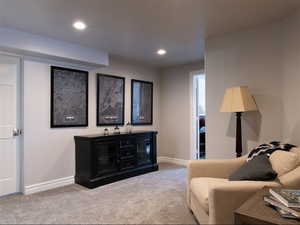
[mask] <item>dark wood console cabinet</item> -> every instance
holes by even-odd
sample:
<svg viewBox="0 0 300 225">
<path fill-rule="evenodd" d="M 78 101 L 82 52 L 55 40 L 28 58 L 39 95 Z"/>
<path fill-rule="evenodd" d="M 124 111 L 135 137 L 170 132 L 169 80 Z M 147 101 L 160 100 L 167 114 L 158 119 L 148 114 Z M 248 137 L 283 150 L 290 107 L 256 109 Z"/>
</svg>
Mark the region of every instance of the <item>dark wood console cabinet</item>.
<svg viewBox="0 0 300 225">
<path fill-rule="evenodd" d="M 123 179 L 149 172 L 158 170 L 156 147 L 156 138 L 157 132 L 150 132 L 134 132 L 129 134 L 127 133 L 107 136 L 99 135 L 75 136 L 76 162 L 76 169 L 75 182 L 89 188 L 93 188 Z"/>
</svg>

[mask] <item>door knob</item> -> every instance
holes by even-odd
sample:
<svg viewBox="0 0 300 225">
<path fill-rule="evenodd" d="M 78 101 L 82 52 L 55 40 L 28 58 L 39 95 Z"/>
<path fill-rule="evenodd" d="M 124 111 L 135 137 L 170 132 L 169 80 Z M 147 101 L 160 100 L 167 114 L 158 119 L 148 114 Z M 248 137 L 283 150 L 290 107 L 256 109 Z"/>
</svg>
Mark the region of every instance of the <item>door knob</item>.
<svg viewBox="0 0 300 225">
<path fill-rule="evenodd" d="M 13 129 L 13 136 L 17 137 L 15 136 L 21 136 L 22 134 L 22 130 L 20 129 L 15 129 L 17 128 Z"/>
</svg>

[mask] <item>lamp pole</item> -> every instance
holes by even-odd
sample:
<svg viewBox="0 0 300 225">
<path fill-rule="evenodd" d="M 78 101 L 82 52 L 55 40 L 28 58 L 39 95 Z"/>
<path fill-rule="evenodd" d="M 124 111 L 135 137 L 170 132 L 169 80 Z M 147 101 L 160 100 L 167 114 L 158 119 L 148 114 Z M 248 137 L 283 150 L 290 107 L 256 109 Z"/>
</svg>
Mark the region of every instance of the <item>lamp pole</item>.
<svg viewBox="0 0 300 225">
<path fill-rule="evenodd" d="M 242 156 L 242 133 L 241 120 L 242 112 L 236 112 L 236 119 L 237 117 L 236 126 L 236 154 L 237 158 Z"/>
</svg>

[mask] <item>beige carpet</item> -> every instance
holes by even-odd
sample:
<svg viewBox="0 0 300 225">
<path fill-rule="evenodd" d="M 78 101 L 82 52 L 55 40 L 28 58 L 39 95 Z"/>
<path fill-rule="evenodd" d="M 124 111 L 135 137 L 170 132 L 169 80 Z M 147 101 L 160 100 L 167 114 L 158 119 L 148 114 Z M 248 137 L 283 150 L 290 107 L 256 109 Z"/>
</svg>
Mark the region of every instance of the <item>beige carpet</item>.
<svg viewBox="0 0 300 225">
<path fill-rule="evenodd" d="M 72 224 L 144 224 L 196 224 L 195 219 L 188 209 L 185 202 L 185 193 L 186 169 L 169 164 L 161 164 L 159 171 L 135 177 L 90 190 L 77 185 L 72 185 L 48 191 L 27 196 L 20 195 L 16 195 L 0 198 L 0 223 L 3 224 Z"/>
</svg>

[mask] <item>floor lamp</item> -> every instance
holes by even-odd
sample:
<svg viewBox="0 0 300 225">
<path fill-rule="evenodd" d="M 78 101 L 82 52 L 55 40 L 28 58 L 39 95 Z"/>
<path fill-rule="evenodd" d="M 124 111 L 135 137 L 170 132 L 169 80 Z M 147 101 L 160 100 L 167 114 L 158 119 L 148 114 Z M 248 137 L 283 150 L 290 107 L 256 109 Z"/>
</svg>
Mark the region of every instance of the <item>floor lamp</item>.
<svg viewBox="0 0 300 225">
<path fill-rule="evenodd" d="M 243 112 L 252 111 L 257 111 L 258 109 L 255 101 L 253 97 L 250 93 L 247 86 L 236 86 L 238 87 L 234 87 L 226 89 L 222 106 L 221 107 L 221 112 L 235 112 L 237 121 L 236 122 L 236 156 L 239 157 L 242 155 L 242 134 L 241 117 Z"/>
</svg>

